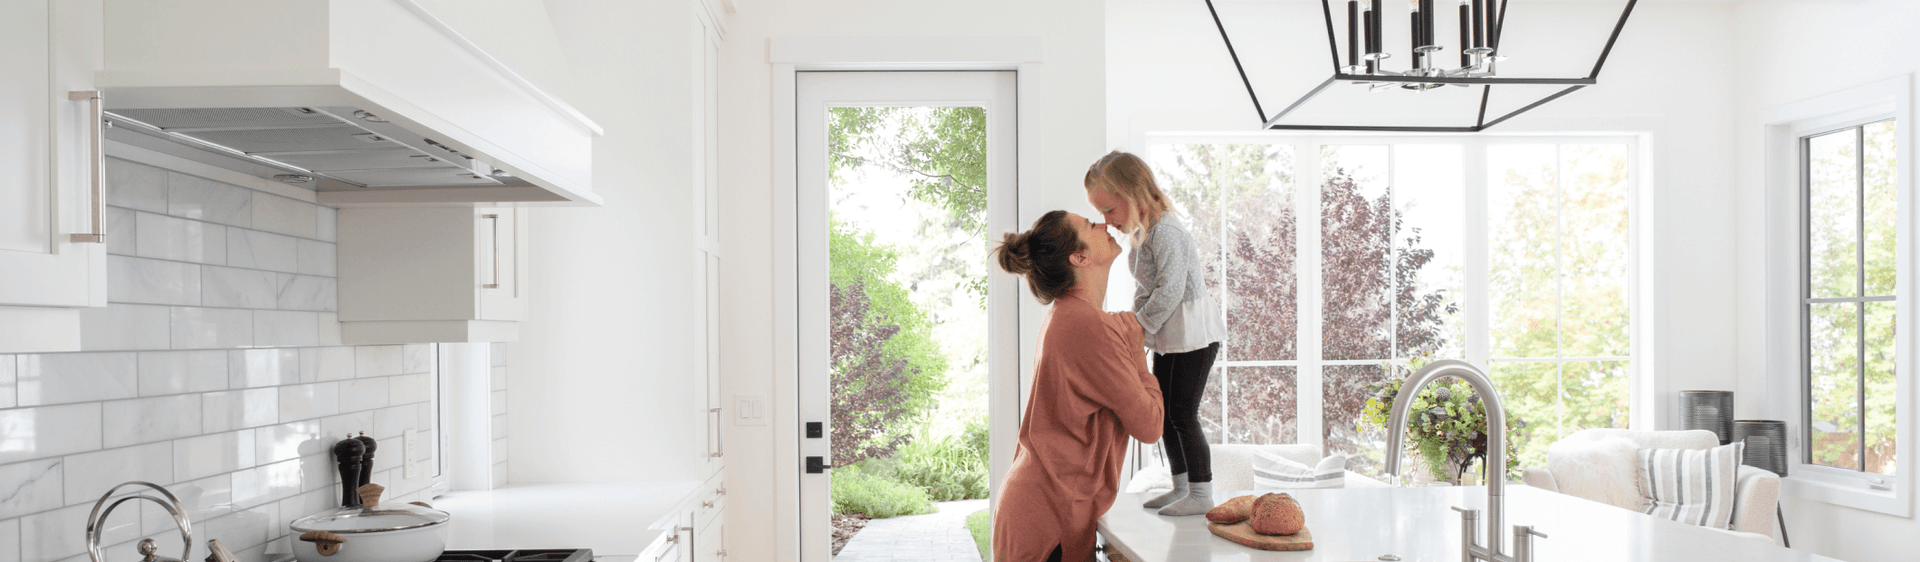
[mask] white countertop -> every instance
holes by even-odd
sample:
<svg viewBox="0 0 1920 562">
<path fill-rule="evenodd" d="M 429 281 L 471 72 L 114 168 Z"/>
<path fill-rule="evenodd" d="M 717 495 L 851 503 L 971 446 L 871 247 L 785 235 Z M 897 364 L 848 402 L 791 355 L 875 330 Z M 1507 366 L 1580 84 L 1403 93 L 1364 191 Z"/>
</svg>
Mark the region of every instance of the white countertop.
<svg viewBox="0 0 1920 562">
<path fill-rule="evenodd" d="M 1142 494 L 1122 494 L 1099 522 L 1099 533 L 1133 562 L 1208 562 L 1315 561 L 1338 562 L 1373 561 L 1386 554 L 1396 554 L 1404 561 L 1457 561 L 1460 557 L 1460 516 L 1448 507 L 1485 508 L 1485 487 L 1288 490 L 1301 505 L 1316 548 L 1292 553 L 1250 549 L 1211 534 L 1204 516 L 1163 517 L 1141 507 Z M 1708 529 L 1658 519 L 1603 504 L 1520 485 L 1506 486 L 1506 524 L 1531 524 L 1551 537 L 1534 539 L 1536 560 L 1551 562 L 1685 561 L 1806 562 L 1832 559 Z M 1220 493 L 1221 500 L 1252 492 Z M 1511 552 L 1511 528 L 1502 531 Z"/>
<path fill-rule="evenodd" d="M 592 548 L 597 558 L 638 554 L 667 529 L 649 529 L 700 484 L 695 481 L 651 481 L 594 483 L 509 485 L 495 490 L 452 492 L 433 501 L 434 507 L 451 514 L 448 549 L 468 549 Z"/>
</svg>

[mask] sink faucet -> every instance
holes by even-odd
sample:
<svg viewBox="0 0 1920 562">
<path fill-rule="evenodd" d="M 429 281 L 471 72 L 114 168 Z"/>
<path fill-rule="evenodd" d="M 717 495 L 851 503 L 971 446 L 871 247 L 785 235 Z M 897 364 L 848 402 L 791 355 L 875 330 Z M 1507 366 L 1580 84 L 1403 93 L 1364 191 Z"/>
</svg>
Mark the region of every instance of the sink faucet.
<svg viewBox="0 0 1920 562">
<path fill-rule="evenodd" d="M 1425 387 L 1442 377 L 1453 377 L 1467 382 L 1481 400 L 1486 409 L 1488 444 L 1484 465 L 1487 469 L 1487 513 L 1488 525 L 1484 544 L 1476 540 L 1479 510 L 1453 508 L 1462 513 L 1462 562 L 1532 562 L 1532 537 L 1547 537 L 1530 526 L 1515 525 L 1513 529 L 1514 550 L 1511 555 L 1504 552 L 1501 530 L 1504 523 L 1504 493 L 1506 458 L 1506 419 L 1498 391 L 1483 371 L 1464 361 L 1449 359 L 1432 362 L 1409 376 L 1402 385 L 1393 403 L 1388 424 L 1386 469 L 1389 474 L 1399 474 L 1407 416 L 1415 397 Z"/>
</svg>

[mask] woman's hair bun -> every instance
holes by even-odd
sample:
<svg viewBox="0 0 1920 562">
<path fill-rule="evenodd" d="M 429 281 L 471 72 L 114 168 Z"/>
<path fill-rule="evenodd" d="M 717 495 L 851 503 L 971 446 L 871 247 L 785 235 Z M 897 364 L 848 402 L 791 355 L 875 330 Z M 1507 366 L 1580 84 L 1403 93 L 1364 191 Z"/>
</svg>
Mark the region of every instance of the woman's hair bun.
<svg viewBox="0 0 1920 562">
<path fill-rule="evenodd" d="M 1072 215 L 1061 209 L 1047 213 L 1035 222 L 1033 228 L 1025 232 L 1004 234 L 1001 244 L 993 250 L 1002 269 L 1010 273 L 1025 277 L 1034 296 L 1043 304 L 1049 304 L 1068 293 L 1075 281 L 1075 273 L 1070 261 L 1071 255 L 1084 249 L 1075 226 L 1069 219 Z"/>
<path fill-rule="evenodd" d="M 1010 232 L 1004 234 L 1002 244 L 997 248 L 996 252 L 1001 268 L 1009 273 L 1020 275 L 1025 275 L 1032 271 L 1033 267 L 1027 243 L 1029 237 L 1027 233 L 1014 233 Z"/>
</svg>

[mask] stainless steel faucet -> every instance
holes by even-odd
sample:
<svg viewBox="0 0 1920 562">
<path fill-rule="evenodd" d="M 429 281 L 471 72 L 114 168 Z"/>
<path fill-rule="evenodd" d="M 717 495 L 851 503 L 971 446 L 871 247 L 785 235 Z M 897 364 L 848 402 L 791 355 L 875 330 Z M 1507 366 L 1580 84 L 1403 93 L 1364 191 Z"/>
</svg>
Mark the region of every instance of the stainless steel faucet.
<svg viewBox="0 0 1920 562">
<path fill-rule="evenodd" d="M 1487 527 L 1484 544 L 1477 541 L 1479 510 L 1453 508 L 1462 513 L 1462 562 L 1532 562 L 1532 537 L 1547 537 L 1530 526 L 1513 526 L 1514 550 L 1511 555 L 1504 552 L 1501 530 L 1504 523 L 1504 491 L 1506 463 L 1506 419 L 1499 392 L 1483 371 L 1465 361 L 1449 359 L 1434 361 L 1409 376 L 1402 385 L 1392 405 L 1388 428 L 1386 467 L 1388 474 L 1398 475 L 1400 470 L 1407 416 L 1415 397 L 1426 386 L 1442 377 L 1453 377 L 1467 382 L 1484 403 L 1488 425 L 1488 445 L 1484 465 L 1487 469 Z"/>
</svg>

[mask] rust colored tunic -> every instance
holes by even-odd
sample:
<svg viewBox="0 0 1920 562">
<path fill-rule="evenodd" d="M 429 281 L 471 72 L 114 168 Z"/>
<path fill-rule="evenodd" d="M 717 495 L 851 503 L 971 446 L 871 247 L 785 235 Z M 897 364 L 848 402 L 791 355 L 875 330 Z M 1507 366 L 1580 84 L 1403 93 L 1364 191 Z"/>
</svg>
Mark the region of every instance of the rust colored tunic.
<svg viewBox="0 0 1920 562">
<path fill-rule="evenodd" d="M 1128 436 L 1147 443 L 1157 442 L 1162 432 L 1163 403 L 1156 380 L 1147 368 L 1142 340 L 1128 319 L 1105 312 L 1074 294 L 1055 301 L 1042 325 L 1029 403 L 1019 434 L 1018 447 L 992 522 L 992 549 L 995 562 L 1043 562 L 1058 545 L 1066 562 L 1089 560 L 1093 556 L 1097 520 L 1115 501 Z"/>
</svg>

